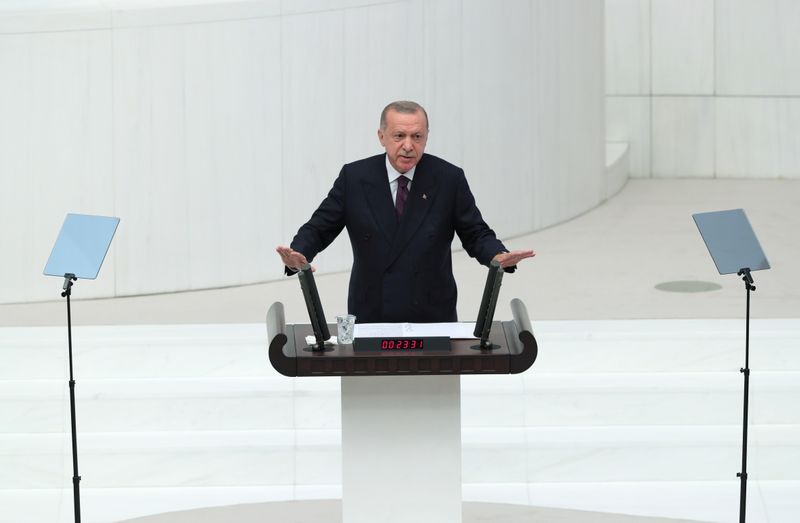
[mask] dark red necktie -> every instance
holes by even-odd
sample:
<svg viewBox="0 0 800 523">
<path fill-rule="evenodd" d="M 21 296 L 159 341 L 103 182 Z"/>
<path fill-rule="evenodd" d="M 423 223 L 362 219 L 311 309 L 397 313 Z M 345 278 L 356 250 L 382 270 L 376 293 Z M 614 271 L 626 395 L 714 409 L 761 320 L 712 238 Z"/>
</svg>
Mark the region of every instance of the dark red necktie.
<svg viewBox="0 0 800 523">
<path fill-rule="evenodd" d="M 409 193 L 408 186 L 409 179 L 406 177 L 401 175 L 398 179 L 398 186 L 396 198 L 396 212 L 398 218 L 402 218 L 405 208 Z"/>
</svg>

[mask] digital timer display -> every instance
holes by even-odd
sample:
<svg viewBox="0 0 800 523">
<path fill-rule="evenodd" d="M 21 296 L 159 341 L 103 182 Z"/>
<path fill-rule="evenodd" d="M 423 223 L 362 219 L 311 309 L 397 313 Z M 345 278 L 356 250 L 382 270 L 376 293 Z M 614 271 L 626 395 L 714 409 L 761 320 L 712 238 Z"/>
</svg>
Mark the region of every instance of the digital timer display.
<svg viewBox="0 0 800 523">
<path fill-rule="evenodd" d="M 392 338 L 378 337 L 371 337 L 355 338 L 353 344 L 353 350 L 356 352 L 382 352 L 399 351 L 398 356 L 403 357 L 401 351 L 416 351 L 420 353 L 427 352 L 450 352 L 450 337 L 429 336 L 431 337 L 396 337 Z"/>
<path fill-rule="evenodd" d="M 424 348 L 424 338 L 392 338 L 390 339 L 380 339 L 380 346 L 381 350 L 420 350 Z"/>
</svg>

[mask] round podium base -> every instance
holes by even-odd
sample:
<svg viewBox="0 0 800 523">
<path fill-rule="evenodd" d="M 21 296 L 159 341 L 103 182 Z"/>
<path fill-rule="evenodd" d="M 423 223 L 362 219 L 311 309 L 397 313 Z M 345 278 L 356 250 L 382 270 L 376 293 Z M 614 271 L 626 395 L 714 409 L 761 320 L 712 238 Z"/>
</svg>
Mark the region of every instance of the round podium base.
<svg viewBox="0 0 800 523">
<path fill-rule="evenodd" d="M 279 521 L 283 523 L 341 523 L 341 500 L 307 500 L 248 504 L 198 509 L 160 514 L 127 520 L 119 523 L 228 523 L 232 521 L 239 523 L 262 523 L 266 521 Z M 537 522 L 546 523 L 698 523 L 683 520 L 561 509 L 533 507 L 520 505 L 489 503 L 465 502 L 463 506 L 463 523 L 533 523 Z"/>
</svg>

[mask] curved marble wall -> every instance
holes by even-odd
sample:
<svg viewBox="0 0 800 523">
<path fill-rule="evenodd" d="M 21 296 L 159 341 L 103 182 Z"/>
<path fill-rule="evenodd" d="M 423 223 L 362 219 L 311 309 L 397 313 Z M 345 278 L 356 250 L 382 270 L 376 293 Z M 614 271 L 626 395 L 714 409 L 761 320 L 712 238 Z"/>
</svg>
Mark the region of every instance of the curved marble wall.
<svg viewBox="0 0 800 523">
<path fill-rule="evenodd" d="M 604 146 L 603 5 L 589 0 L 336 0 L 213 2 L 194 6 L 177 0 L 166 3 L 70 1 L 67 9 L 52 1 L 4 3 L 0 13 L 0 174 L 3 194 L 0 209 L 0 270 L 4 276 L 0 303 L 58 299 L 60 282 L 40 275 L 66 212 L 116 215 L 123 219 L 99 280 L 76 287 L 78 297 L 129 295 L 252 283 L 283 277 L 274 246 L 288 242 L 326 193 L 344 162 L 381 152 L 375 135 L 380 110 L 390 99 L 418 99 L 430 111 L 431 129 L 428 151 L 463 166 L 486 219 L 503 238 L 518 235 L 568 219 L 605 199 Z M 345 234 L 314 262 L 322 272 L 348 269 L 351 259 Z"/>
</svg>

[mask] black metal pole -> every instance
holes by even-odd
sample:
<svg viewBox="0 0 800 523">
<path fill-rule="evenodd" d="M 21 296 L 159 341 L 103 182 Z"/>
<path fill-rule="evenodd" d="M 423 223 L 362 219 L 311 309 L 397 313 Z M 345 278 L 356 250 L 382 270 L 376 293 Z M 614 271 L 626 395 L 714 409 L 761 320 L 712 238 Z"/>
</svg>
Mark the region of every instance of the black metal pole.
<svg viewBox="0 0 800 523">
<path fill-rule="evenodd" d="M 745 367 L 739 370 L 744 376 L 743 426 L 742 461 L 742 465 L 741 472 L 736 475 L 740 478 L 740 506 L 739 523 L 745 523 L 746 515 L 746 493 L 747 471 L 748 424 L 749 386 L 750 369 L 749 368 L 749 335 L 750 313 L 750 292 L 756 290 L 749 268 L 739 270 L 738 274 L 744 278 L 742 278 L 745 283 L 746 291 L 746 328 L 745 351 Z"/>
<path fill-rule="evenodd" d="M 70 301 L 72 284 L 77 278 L 72 274 L 65 274 L 64 290 L 61 297 L 66 297 L 67 303 L 67 315 L 69 358 L 70 380 L 69 379 L 70 401 L 71 423 L 72 449 L 73 469 L 73 489 L 74 505 L 75 523 L 81 523 L 80 508 L 80 501 L 79 484 L 81 479 L 79 475 L 78 468 L 77 434 L 76 421 L 75 396 L 75 382 L 73 372 L 72 341 L 71 330 L 71 305 Z"/>
</svg>

